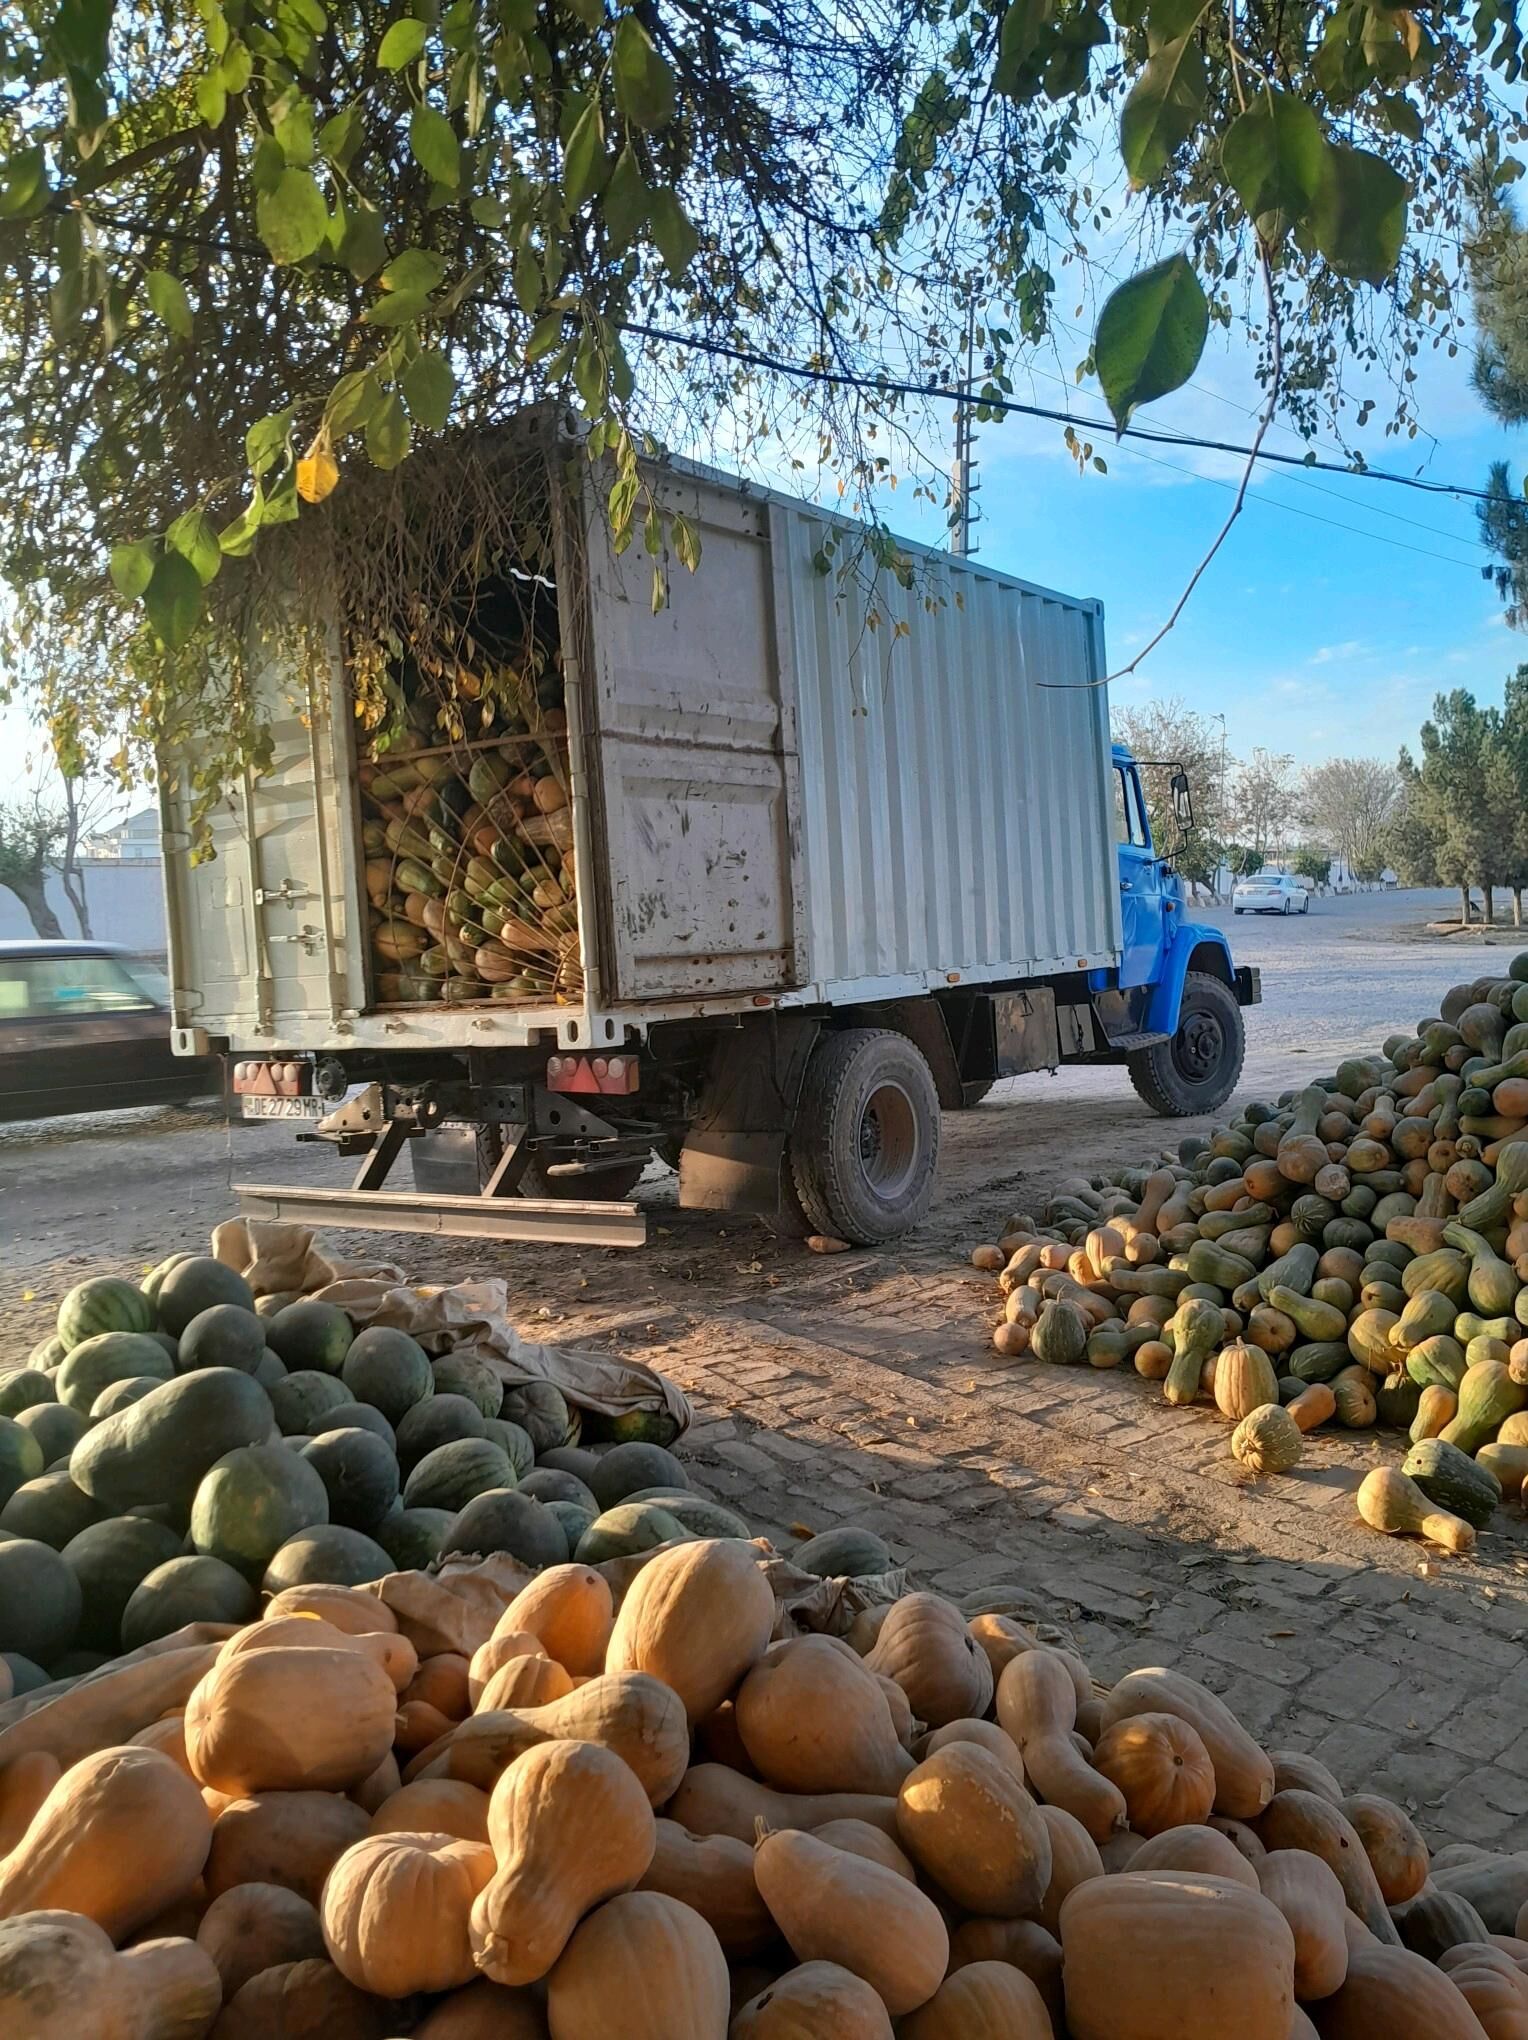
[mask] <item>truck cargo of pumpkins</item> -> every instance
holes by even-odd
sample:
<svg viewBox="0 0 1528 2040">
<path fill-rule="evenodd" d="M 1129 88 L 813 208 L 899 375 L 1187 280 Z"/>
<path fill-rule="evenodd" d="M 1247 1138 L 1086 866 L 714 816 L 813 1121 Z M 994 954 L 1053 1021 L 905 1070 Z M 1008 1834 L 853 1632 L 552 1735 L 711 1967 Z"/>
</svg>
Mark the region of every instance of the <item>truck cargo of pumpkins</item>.
<svg viewBox="0 0 1528 2040">
<path fill-rule="evenodd" d="M 1176 1407 L 1204 1402 L 1233 1424 L 1231 1452 L 1252 1474 L 1283 1473 L 1301 1460 L 1303 1436 L 1326 1423 L 1359 1431 L 1379 1424 L 1409 1434 L 1404 1465 L 1375 1467 L 1357 1491 L 1359 1514 L 1376 1531 L 1417 1534 L 1453 1552 L 1468 1551 L 1504 1496 L 1521 1501 L 1528 1472 L 1528 951 L 1506 973 L 1451 988 L 1438 1015 L 1273 1105 L 1253 1102 L 1207 1139 L 1185 1139 L 1174 1162 L 1061 1185 L 1040 1222 L 1012 1217 L 997 1244 L 974 1249 L 973 1265 L 995 1272 L 1006 1302 L 992 1342 L 1001 1356 L 1104 1368 L 1130 1365 Z"/>
</svg>

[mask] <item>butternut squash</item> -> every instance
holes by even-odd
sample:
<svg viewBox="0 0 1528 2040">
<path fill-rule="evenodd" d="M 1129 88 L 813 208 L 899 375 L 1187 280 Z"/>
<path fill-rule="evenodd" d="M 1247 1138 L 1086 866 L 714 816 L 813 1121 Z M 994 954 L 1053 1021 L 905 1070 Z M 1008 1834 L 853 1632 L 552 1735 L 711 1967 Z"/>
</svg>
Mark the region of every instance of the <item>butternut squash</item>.
<svg viewBox="0 0 1528 2040">
<path fill-rule="evenodd" d="M 823 2040 L 893 2040 L 893 2029 L 884 2005 L 874 1990 L 860 1978 L 836 1963 L 815 1961 L 790 1970 L 740 2006 L 729 2029 L 729 2040 Z"/>
<path fill-rule="evenodd" d="M 38 1808 L 22 1838 L 0 1866 L 0 1920 L 26 1912 L 61 1911 L 82 1914 L 119 1942 L 184 1895 L 201 1873 L 211 1845 L 212 1823 L 197 1787 L 171 1759 L 154 1750 L 126 1745 L 87 1757 L 60 1776 Z"/>
<path fill-rule="evenodd" d="M 527 1984 L 548 1974 L 583 1914 L 604 1900 L 632 1888 L 647 1871 L 657 1845 L 653 1815 L 641 1783 L 619 1757 L 592 1743 L 559 1741 L 540 1744 L 520 1757 L 496 1782 L 489 1804 L 489 1837 L 498 1869 L 472 1903 L 469 1932 L 476 1968 L 503 1985 Z"/>
<path fill-rule="evenodd" d="M 1424 1958 L 1405 1949 L 1371 1943 L 1351 1949 L 1346 1977 L 1340 1989 L 1321 2003 L 1320 2029 L 1324 2040 L 1455 2040 L 1484 2040 L 1484 2029 L 1452 1979 Z"/>
<path fill-rule="evenodd" d="M 384 1802 L 401 1788 L 402 1781 L 395 1751 L 388 1753 L 372 1773 L 350 1792 L 349 1796 L 368 1814 L 374 1814 Z"/>
<path fill-rule="evenodd" d="M 708 1923 L 728 1958 L 757 1955 L 777 1938 L 774 1922 L 758 1892 L 754 1877 L 752 1846 L 728 1836 L 694 1836 L 673 1820 L 661 1819 L 655 1823 L 656 1844 L 653 1857 L 637 1888 L 662 1893 L 691 1907 Z"/>
<path fill-rule="evenodd" d="M 1060 1807 L 1044 1805 L 1037 1810 L 1049 1834 L 1051 1846 L 1051 1872 L 1038 1912 L 1040 1922 L 1053 1936 L 1057 1929 L 1060 1908 L 1066 1897 L 1078 1885 L 1106 1873 L 1097 1845 L 1080 1822 Z"/>
<path fill-rule="evenodd" d="M 903 1847 L 941 1890 L 967 1912 L 1015 1918 L 1039 1908 L 1052 1874 L 1051 1833 L 1024 1787 L 998 1758 L 974 1742 L 955 1742 L 929 1756 L 903 1781 L 898 1800 L 898 1831 Z"/>
<path fill-rule="evenodd" d="M 1274 1905 L 1239 1883 L 1216 1877 L 1132 1873 L 1084 1883 L 1063 1904 L 1061 1919 L 1066 2016 L 1072 2040 L 1268 2040 L 1288 2040 L 1294 2008 L 1294 1943 L 1287 1924 Z"/>
<path fill-rule="evenodd" d="M 779 1790 L 802 1793 L 842 1790 L 892 1795 L 913 1770 L 913 1759 L 900 1743 L 876 1678 L 859 1659 L 828 1637 L 803 1636 L 772 1645 L 742 1680 L 734 1704 L 738 1731 L 751 1762 L 765 1782 Z"/>
<path fill-rule="evenodd" d="M 473 1785 L 449 1779 L 428 1779 L 401 1786 L 371 1814 L 369 1833 L 373 1836 L 386 1833 L 445 1834 L 459 1840 L 481 1843 L 487 1840 L 488 1795 Z"/>
<path fill-rule="evenodd" d="M 239 1885 L 253 1882 L 274 1884 L 293 1891 L 317 1907 L 327 1874 L 343 1851 L 368 1834 L 370 1816 L 342 1795 L 316 1792 L 267 1793 L 229 1804 L 215 1820 L 203 1878 L 213 1898 Z"/>
<path fill-rule="evenodd" d="M 502 1626 L 473 1653 L 469 1661 L 466 1684 L 469 1707 L 474 1710 L 478 1707 L 483 1691 L 495 1673 L 507 1664 L 529 1656 L 550 1663 L 550 1656 L 541 1640 L 528 1632 L 504 1630 Z M 571 1690 L 571 1680 L 563 1690 Z"/>
<path fill-rule="evenodd" d="M 322 1583 L 312 1583 L 285 1588 L 273 1595 L 262 1611 L 262 1620 L 273 1621 L 296 1615 L 314 1615 L 337 1629 L 353 1634 L 364 1634 L 398 1630 L 398 1621 L 391 1608 L 377 1596 L 361 1589 Z"/>
<path fill-rule="evenodd" d="M 1341 1801 L 1341 1809 L 1361 1840 L 1387 1908 L 1403 1903 L 1420 1892 L 1428 1874 L 1428 1851 L 1424 1840 L 1405 1812 L 1390 1799 L 1370 1794 L 1354 1794 Z"/>
<path fill-rule="evenodd" d="M 1280 1750 L 1269 1753 L 1274 1767 L 1275 1790 L 1300 1789 L 1315 1792 L 1339 1805 L 1344 1796 L 1342 1787 L 1331 1771 L 1317 1759 L 1305 1752 Z"/>
<path fill-rule="evenodd" d="M 485 1712 L 532 1710 L 549 1705 L 565 1697 L 574 1690 L 573 1680 L 561 1664 L 545 1656 L 519 1656 L 501 1664 L 484 1685 L 474 1708 Z"/>
<path fill-rule="evenodd" d="M 1298 1849 L 1279 1849 L 1268 1852 L 1256 1867 L 1261 1890 L 1283 1915 L 1293 1935 L 1295 1946 L 1295 1991 L 1302 2002 L 1325 1998 L 1341 1987 L 1347 1971 L 1348 1947 L 1342 1924 L 1346 1898 L 1333 1870 L 1320 1858 Z"/>
<path fill-rule="evenodd" d="M 1075 1816 L 1097 1844 L 1103 1842 L 1113 1830 L 1127 1825 L 1126 1803 L 1117 1786 L 1093 1769 L 1068 1738 L 1076 1713 L 1076 1691 L 1069 1671 L 1056 1652 L 1037 1650 L 1011 1660 L 998 1683 L 997 1712 L 1000 1725 L 1019 1748 L 1027 1777 L 1042 1798 Z"/>
<path fill-rule="evenodd" d="M 457 1988 L 473 1979 L 474 1961 L 468 1926 L 471 1907 L 495 1870 L 494 1851 L 486 1844 L 433 1833 L 382 1833 L 355 1844 L 336 1861 L 322 1892 L 321 1918 L 325 1943 L 334 1966 L 356 1987 L 379 1997 L 396 1998 Z"/>
<path fill-rule="evenodd" d="M 1153 1872 L 1190 1877 L 1203 1874 L 1224 1878 L 1252 1890 L 1260 1889 L 1257 1871 L 1227 1837 L 1204 1824 L 1189 1824 L 1168 1829 L 1147 1840 L 1130 1861 L 1130 1872 Z"/>
<path fill-rule="evenodd" d="M 934 1729 L 960 1717 L 985 1715 L 993 1696 L 993 1672 L 986 1650 L 968 1628 L 965 1618 L 951 1603 L 931 1594 L 917 1593 L 902 1597 L 890 1610 L 865 1661 L 871 1669 L 893 1679 L 905 1692 L 915 1716 Z"/>
<path fill-rule="evenodd" d="M 271 1649 L 350 1649 L 370 1657 L 389 1677 L 396 1693 L 403 1691 L 416 1676 L 419 1662 L 415 1649 L 396 1629 L 360 1632 L 341 1629 L 311 1615 L 293 1615 L 251 1623 L 239 1631 L 222 1646 L 217 1659 L 220 1665 L 239 1655 Z"/>
<path fill-rule="evenodd" d="M 118 1954 L 106 1933 L 91 1920 L 69 1911 L 49 1909 L 0 1922 L 0 2031 L 20 2040 L 176 2040 L 200 2040 L 216 2017 L 223 1992 L 211 1958 L 188 1939 L 159 1940 Z"/>
<path fill-rule="evenodd" d="M 314 1906 L 294 1892 L 273 1884 L 249 1883 L 223 1893 L 208 1906 L 197 1927 L 195 1942 L 216 1964 L 224 1998 L 231 1998 L 250 1977 L 275 1964 L 324 1958 L 325 1948 L 321 1921 Z"/>
<path fill-rule="evenodd" d="M 19 1843 L 43 1803 L 61 1775 L 61 1765 L 50 1752 L 37 1751 L 14 1759 L 0 1771 L 0 1864 Z"/>
<path fill-rule="evenodd" d="M 228 1795 L 272 1790 L 345 1790 L 363 1780 L 390 1750 L 397 1694 L 392 1679 L 374 1658 L 355 1648 L 276 1648 L 250 1651 L 220 1660 L 192 1692 L 186 1704 L 185 1745 L 193 1774 L 202 1783 Z"/>
<path fill-rule="evenodd" d="M 1397 1948 L 1400 1942 L 1361 1839 L 1342 1810 L 1318 1794 L 1292 1788 L 1276 1794 L 1263 1813 L 1259 1831 L 1269 1850 L 1302 1849 L 1326 1862 L 1337 1876 L 1349 1909 L 1361 1920 L 1378 1942 Z"/>
<path fill-rule="evenodd" d="M 762 1898 L 800 1961 L 834 1961 L 872 1985 L 894 2019 L 903 2016 L 932 1997 L 944 1977 L 949 1955 L 948 1932 L 937 1908 L 921 1891 L 893 1872 L 825 1844 L 810 1834 L 790 1830 L 763 1834 L 755 1849 L 755 1879 Z"/>
<path fill-rule="evenodd" d="M 846 1819 L 868 1822 L 894 1838 L 898 1835 L 896 1799 L 887 1796 L 847 1793 L 804 1795 L 783 1794 L 718 1764 L 692 1765 L 665 1807 L 666 1815 L 696 1834 L 726 1834 L 751 1843 L 761 1820 L 770 1828 L 797 1828 L 809 1833 L 831 1821 Z"/>
<path fill-rule="evenodd" d="M 509 1990 L 481 1977 L 474 1982 L 437 2000 L 413 2031 L 413 2040 L 548 2040 L 548 2030 L 541 2000 L 533 1990 Z"/>
<path fill-rule="evenodd" d="M 1256 1820 L 1274 1793 L 1273 1767 L 1268 1758 L 1218 1697 L 1188 1676 L 1162 1667 L 1134 1671 L 1118 1682 L 1102 1703 L 1106 1727 L 1140 1713 L 1161 1712 L 1176 1715 L 1196 1730 L 1210 1758 L 1216 1781 L 1214 1811 L 1242 1820 Z"/>
<path fill-rule="evenodd" d="M 1055 2032 L 1064 2032 L 1064 2006 L 1062 1984 L 1062 1950 L 1053 1933 L 1034 1920 L 1000 1921 L 989 1919 L 973 1919 L 960 1924 L 951 1937 L 950 1974 L 974 1962 L 1003 1961 L 1022 1971 L 1035 1985 L 1051 2017 Z"/>
<path fill-rule="evenodd" d="M 605 1661 L 608 1672 L 637 1671 L 650 1673 L 678 1694 L 692 1726 L 728 1696 L 769 1645 L 775 1622 L 775 1598 L 752 1547 L 732 1540 L 695 1540 L 660 1553 L 644 1566 L 626 1593 L 612 1631 Z"/>
<path fill-rule="evenodd" d="M 899 2040 L 1052 2040 L 1053 2029 L 1050 2014 L 1036 1986 L 1020 1970 L 1000 1961 L 970 1963 L 946 1978 L 932 1998 L 900 2023 Z"/>
<path fill-rule="evenodd" d="M 879 1864 L 916 1883 L 917 1871 L 912 1860 L 888 1833 L 864 1820 L 841 1818 L 825 1822 L 810 1831 L 826 1844 Z"/>
<path fill-rule="evenodd" d="M 489 1791 L 504 1768 L 532 1747 L 554 1740 L 585 1741 L 611 1750 L 634 1771 L 655 1807 L 669 1799 L 684 1776 L 690 1753 L 689 1727 L 680 1696 L 658 1679 L 643 1673 L 621 1672 L 597 1677 L 543 1708 L 476 1713 L 418 1755 L 405 1772 L 406 1781 L 433 1776 L 450 1777 Z"/>
<path fill-rule="evenodd" d="M 1037 1639 L 1032 1631 L 1014 1619 L 997 1613 L 982 1613 L 971 1618 L 967 1626 L 971 1634 L 981 1646 L 987 1656 L 995 1682 L 1011 1658 L 1037 1646 Z"/>
<path fill-rule="evenodd" d="M 1205 1822 L 1214 1803 L 1216 1785 L 1215 1772 L 1204 1743 L 1191 1724 L 1170 1713 L 1132 1715 L 1107 1727 L 1093 1752 L 1093 1766 L 1118 1787 L 1125 1800 L 1130 1828 L 1150 1838 L 1168 1829 Z"/>
</svg>

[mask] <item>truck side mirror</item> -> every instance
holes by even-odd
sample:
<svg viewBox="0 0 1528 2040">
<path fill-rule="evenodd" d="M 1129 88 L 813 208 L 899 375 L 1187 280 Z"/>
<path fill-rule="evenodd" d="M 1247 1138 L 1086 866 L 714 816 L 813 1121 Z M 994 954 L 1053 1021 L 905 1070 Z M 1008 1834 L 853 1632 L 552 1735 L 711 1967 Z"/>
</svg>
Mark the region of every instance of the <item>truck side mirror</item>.
<svg viewBox="0 0 1528 2040">
<path fill-rule="evenodd" d="M 1187 836 L 1195 827 L 1190 785 L 1187 773 L 1180 769 L 1173 774 L 1170 784 L 1174 815 L 1180 831 Z"/>
</svg>

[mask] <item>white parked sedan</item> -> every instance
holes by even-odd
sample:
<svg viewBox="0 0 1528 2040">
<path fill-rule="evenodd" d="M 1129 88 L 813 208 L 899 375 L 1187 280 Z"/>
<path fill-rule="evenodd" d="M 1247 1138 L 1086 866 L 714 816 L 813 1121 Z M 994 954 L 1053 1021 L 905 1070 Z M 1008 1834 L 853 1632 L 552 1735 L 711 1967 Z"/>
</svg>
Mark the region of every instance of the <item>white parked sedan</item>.
<svg viewBox="0 0 1528 2040">
<path fill-rule="evenodd" d="M 1237 880 L 1233 890 L 1233 912 L 1239 915 L 1244 912 L 1289 914 L 1309 912 L 1310 895 L 1298 878 L 1288 872 L 1265 870 Z"/>
</svg>

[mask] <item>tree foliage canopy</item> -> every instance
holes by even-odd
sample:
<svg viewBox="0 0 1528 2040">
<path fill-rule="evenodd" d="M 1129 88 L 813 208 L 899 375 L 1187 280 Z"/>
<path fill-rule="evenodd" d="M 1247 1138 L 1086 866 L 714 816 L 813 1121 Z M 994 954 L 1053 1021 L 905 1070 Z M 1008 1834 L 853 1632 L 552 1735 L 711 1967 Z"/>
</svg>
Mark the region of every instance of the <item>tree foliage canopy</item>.
<svg viewBox="0 0 1528 2040">
<path fill-rule="evenodd" d="M 40 618 L 26 658 L 67 757 L 110 732 L 154 737 L 179 724 L 220 755 L 250 755 L 235 683 L 198 634 L 236 604 L 270 531 L 310 516 L 359 468 L 393 471 L 424 437 L 487 425 L 536 395 L 566 397 L 590 420 L 590 450 L 609 459 L 612 522 L 693 565 L 695 535 L 651 525 L 635 460 L 643 439 L 705 434 L 723 457 L 826 471 L 860 504 L 900 473 L 942 498 L 939 457 L 917 441 L 925 407 L 890 384 L 952 385 L 974 336 L 982 406 L 1003 400 L 1017 353 L 1043 344 L 1095 371 L 1117 422 L 1191 375 L 1211 325 L 1247 321 L 1293 421 L 1352 423 L 1345 388 L 1355 368 L 1391 379 L 1394 427 L 1410 428 L 1411 364 L 1421 347 L 1454 344 L 1465 165 L 1517 135 L 1492 86 L 1518 77 L 1520 36 L 1508 0 L 1442 0 L 1424 16 L 1372 0 L 863 0 L 324 0 L 11 0 L 0 22 L 0 483 L 13 514 L 7 572 Z M 1093 328 L 1091 345 L 1067 326 L 1074 305 Z"/>
<path fill-rule="evenodd" d="M 1516 894 L 1528 883 L 1528 664 L 1507 681 L 1503 709 L 1481 708 L 1466 689 L 1437 697 L 1432 718 L 1420 730 L 1420 759 L 1402 749 L 1399 765 L 1405 804 L 1392 842 L 1403 876 L 1458 885 L 1466 895 L 1471 885 L 1482 888 L 1489 904 L 1492 887 L 1507 886 Z"/>
</svg>

